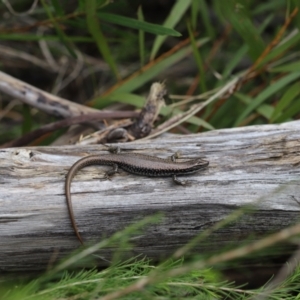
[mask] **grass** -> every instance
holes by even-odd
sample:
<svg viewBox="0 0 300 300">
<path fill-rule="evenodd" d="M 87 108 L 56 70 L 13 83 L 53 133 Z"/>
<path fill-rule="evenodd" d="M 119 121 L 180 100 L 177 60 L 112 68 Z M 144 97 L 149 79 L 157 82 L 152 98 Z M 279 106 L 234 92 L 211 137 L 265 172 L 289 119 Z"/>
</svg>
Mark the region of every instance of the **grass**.
<svg viewBox="0 0 300 300">
<path fill-rule="evenodd" d="M 67 98 L 98 108 L 107 108 L 117 101 L 140 108 L 145 99 L 140 93 L 149 90 L 150 84 L 158 78 L 166 79 L 172 105 L 176 103 L 178 110 L 167 109 L 166 118 L 181 114 L 188 110 L 191 105 L 199 103 L 198 99 L 185 104 L 186 96 L 201 96 L 220 89 L 235 77 L 239 79 L 233 89 L 234 93 L 224 95 L 201 109 L 193 118 L 182 121 L 186 129 L 192 132 L 245 125 L 285 122 L 296 119 L 299 114 L 299 94 L 296 90 L 300 75 L 298 70 L 299 58 L 298 48 L 300 36 L 299 29 L 299 5 L 297 1 L 275 0 L 264 3 L 243 1 L 214 1 L 209 5 L 204 1 L 178 1 L 166 11 L 157 23 L 144 21 L 154 16 L 141 6 L 136 6 L 136 11 L 126 7 L 124 0 L 113 4 L 108 1 L 87 0 L 74 2 L 71 10 L 59 1 L 41 2 L 42 6 L 33 11 L 35 22 L 27 26 L 3 27 L 0 31 L 0 41 L 6 41 L 13 47 L 19 48 L 26 44 L 36 56 L 43 57 L 37 43 L 43 40 L 54 61 L 65 55 L 69 66 L 64 73 L 51 82 L 46 71 L 39 73 L 51 90 L 62 81 L 69 82 L 60 92 Z M 15 106 L 14 115 L 6 113 L 4 121 L 8 122 L 19 114 L 25 125 L 14 121 L 9 133 L 5 132 L 0 139 L 6 141 L 8 136 L 14 137 L 22 132 L 16 127 L 26 128 L 27 132 L 43 124 L 45 117 L 34 114 L 32 109 L 25 113 Z M 69 78 L 72 67 L 80 58 L 86 61 L 89 56 L 101 57 L 108 67 L 102 74 L 102 84 L 97 73 L 92 71 L 94 66 L 85 61 L 76 78 L 76 89 L 82 91 L 73 96 L 74 80 Z M 194 57 L 195 63 L 188 66 L 185 78 L 175 72 L 169 78 L 165 71 L 176 66 L 185 69 L 184 59 Z M 47 29 L 42 35 L 38 35 L 33 31 L 42 25 Z M 4 62 L 2 68 L 9 73 L 11 69 Z M 8 103 L 4 100 L 2 105 L 4 112 Z M 2 12 L 7 10 L 5 4 L 1 4 Z M 27 74 L 35 74 L 28 69 Z M 19 15 L 11 16 L 17 20 Z M 34 67 L 29 64 L 27 68 Z"/>
<path fill-rule="evenodd" d="M 186 254 L 189 248 L 184 247 L 175 251 L 173 256 L 163 261 L 159 264 L 153 264 L 150 260 L 140 257 L 132 258 L 126 261 L 122 260 L 119 253 L 113 258 L 110 267 L 103 270 L 90 269 L 73 272 L 67 270 L 79 265 L 83 259 L 85 266 L 90 261 L 94 260 L 93 254 L 112 243 L 120 243 L 128 249 L 130 236 L 134 235 L 145 226 L 159 221 L 160 217 L 154 216 L 145 219 L 112 236 L 74 254 L 49 270 L 44 274 L 26 283 L 17 283 L 17 279 L 2 281 L 1 295 L 7 300 L 20 299 L 59 299 L 63 298 L 78 299 L 143 299 L 178 299 L 182 298 L 211 299 L 260 299 L 265 292 L 267 299 L 293 299 L 299 292 L 300 268 L 293 266 L 293 259 L 289 260 L 288 273 L 281 276 L 275 285 L 266 284 L 258 289 L 250 289 L 245 286 L 238 286 L 231 282 L 224 280 L 219 270 L 230 264 L 239 264 L 239 259 L 254 255 L 258 257 L 262 255 L 259 251 L 265 250 L 264 255 L 270 255 L 271 247 L 284 240 L 299 234 L 300 230 L 300 225 L 298 224 L 268 236 L 258 241 L 253 242 L 214 254 L 196 255 L 190 256 L 186 262 L 181 254 Z M 180 254 L 181 258 L 175 258 Z M 239 217 L 235 213 L 235 218 Z M 197 239 L 201 238 L 202 233 Z"/>
<path fill-rule="evenodd" d="M 195 133 L 219 128 L 280 123 L 298 119 L 300 114 L 300 54 L 299 50 L 300 32 L 299 0 L 250 1 L 242 0 L 214 1 L 196 0 L 176 1 L 166 9 L 161 8 L 162 14 L 154 14 L 147 5 L 131 6 L 125 1 L 88 0 L 74 1 L 69 7 L 62 0 L 43 1 L 30 14 L 30 24 L 23 24 L 16 11 L 27 11 L 26 3 L 16 3 L 13 11 L 9 11 L 4 1 L 0 5 L 1 14 L 9 13 L 11 23 L 3 21 L 0 31 L 0 42 L 13 49 L 19 49 L 19 54 L 1 62 L 1 70 L 49 91 L 56 90 L 66 98 L 100 109 L 108 108 L 116 102 L 139 108 L 144 104 L 144 94 L 154 80 L 166 80 L 169 91 L 169 103 L 162 110 L 158 125 L 175 116 L 180 116 L 177 122 L 165 129 L 180 132 L 178 125 L 183 125 L 188 132 Z M 114 299 L 118 297 L 114 292 L 119 292 L 124 299 L 140 298 L 159 299 L 183 298 L 204 299 L 251 299 L 262 291 L 263 287 L 252 290 L 224 281 L 218 269 L 220 262 L 208 264 L 209 257 L 170 258 L 158 265 L 144 258 L 134 258 L 123 263 L 115 262 L 105 270 L 85 270 L 73 272 L 66 270 L 73 266 L 77 253 L 69 259 L 69 265 L 63 262 L 36 279 L 16 284 L 4 279 L 1 285 L 1 294 L 7 299 L 47 299 L 62 298 L 89 299 L 93 298 Z M 52 120 L 52 118 L 26 105 L 14 104 L 4 96 L 0 103 L 0 141 L 4 142 L 30 131 Z M 274 288 L 268 299 L 298 299 L 300 270 L 296 268 L 294 272 L 285 277 L 278 287 Z M 23 51 L 46 61 L 48 69 L 22 58 Z M 82 60 L 82 66 L 74 79 L 71 75 Z M 66 80 L 67 83 L 61 90 L 56 87 Z M 52 68 L 50 56 L 59 68 Z M 62 61 L 66 61 L 66 69 L 60 67 Z M 227 258 L 223 263 L 230 264 L 231 260 Z M 35 144 L 45 144 L 42 139 Z M 243 257 L 251 254 L 246 251 Z"/>
</svg>

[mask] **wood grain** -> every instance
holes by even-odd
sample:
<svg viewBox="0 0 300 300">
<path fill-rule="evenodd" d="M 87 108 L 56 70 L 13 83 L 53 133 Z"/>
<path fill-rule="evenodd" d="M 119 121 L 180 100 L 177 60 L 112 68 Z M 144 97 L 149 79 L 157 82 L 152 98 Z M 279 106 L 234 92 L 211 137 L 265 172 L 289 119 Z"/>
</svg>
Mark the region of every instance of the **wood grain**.
<svg viewBox="0 0 300 300">
<path fill-rule="evenodd" d="M 254 240 L 265 234 L 284 228 L 296 222 L 299 218 L 300 205 L 294 200 L 300 201 L 299 171 L 300 135 L 300 121 L 278 125 L 256 126 L 214 131 L 196 135 L 166 135 L 162 138 L 121 145 L 122 150 L 166 157 L 177 151 L 181 152 L 183 158 L 201 157 L 211 162 L 207 169 L 183 178 L 191 181 L 188 187 L 175 186 L 171 178 L 150 178 L 128 174 L 121 170 L 111 181 L 104 180 L 105 166 L 92 166 L 80 171 L 73 181 L 71 191 L 76 220 L 83 239 L 89 243 L 99 241 L 104 236 L 108 237 L 132 223 L 157 212 L 164 212 L 163 222 L 148 227 L 143 233 L 139 233 L 132 241 L 135 246 L 133 250 L 127 252 L 127 256 L 141 254 L 157 259 L 169 255 L 198 234 L 222 220 L 231 213 L 247 204 L 253 204 L 256 210 L 245 214 L 235 222 L 213 233 L 203 242 L 196 247 L 195 251 L 203 252 L 216 250 L 225 245 L 235 244 L 250 236 Z M 57 261 L 79 247 L 79 243 L 75 236 L 69 220 L 64 192 L 65 175 L 72 164 L 85 155 L 106 153 L 105 147 L 99 146 L 36 147 L 0 149 L 0 271 L 20 271 L 45 269 L 50 261 Z M 100 252 L 102 259 L 98 264 L 106 264 L 105 259 L 109 260 L 116 249 L 112 248 Z"/>
</svg>

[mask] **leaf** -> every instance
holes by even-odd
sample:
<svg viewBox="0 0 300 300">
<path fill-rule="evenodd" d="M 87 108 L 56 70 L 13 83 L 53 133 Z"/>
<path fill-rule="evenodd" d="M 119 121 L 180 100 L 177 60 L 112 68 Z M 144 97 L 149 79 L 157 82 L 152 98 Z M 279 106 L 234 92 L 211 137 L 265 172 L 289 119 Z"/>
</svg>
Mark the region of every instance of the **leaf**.
<svg viewBox="0 0 300 300">
<path fill-rule="evenodd" d="M 119 78 L 118 71 L 114 60 L 111 54 L 111 50 L 109 48 L 108 44 L 104 35 L 102 32 L 100 25 L 97 19 L 96 12 L 97 3 L 96 0 L 86 0 L 86 20 L 88 28 L 88 29 L 90 33 L 94 39 L 100 52 L 102 55 L 104 60 L 107 62 L 111 69 L 117 79 Z"/>
<path fill-rule="evenodd" d="M 18 34 L 0 34 L 0 40 L 4 40 L 23 41 L 37 41 L 41 40 L 52 41 L 61 41 L 61 39 L 57 36 L 51 35 L 47 35 L 41 36 L 34 34 L 27 34 L 22 33 Z M 90 42 L 95 42 L 92 38 L 84 36 L 75 36 L 71 37 L 68 37 L 69 41 L 76 42 L 85 42 L 83 43 Z"/>
<path fill-rule="evenodd" d="M 102 108 L 103 106 L 102 102 L 106 104 L 105 99 L 116 93 L 116 94 L 121 92 L 123 93 L 127 93 L 131 92 L 140 87 L 171 66 L 185 57 L 191 53 L 191 47 L 187 46 L 173 54 L 160 61 L 159 61 L 143 71 L 142 70 L 137 72 L 138 75 L 123 81 L 118 87 L 104 97 L 99 97 L 94 99 L 89 102 L 89 105 L 95 106 L 98 108 Z M 202 45 L 209 41 L 208 37 L 197 41 L 197 43 Z"/>
<path fill-rule="evenodd" d="M 269 120 L 271 116 L 274 111 L 274 107 L 268 104 L 262 104 L 262 105 L 258 107 L 257 111 L 268 120 Z"/>
<path fill-rule="evenodd" d="M 155 24 L 150 23 L 140 20 L 130 18 L 112 14 L 106 13 L 102 13 L 102 12 L 97 14 L 101 20 L 111 23 L 131 28 L 145 31 L 156 35 L 169 36 L 174 36 L 178 37 L 182 34 L 171 28 Z"/>
<path fill-rule="evenodd" d="M 132 105 L 138 108 L 142 108 L 145 102 L 145 98 L 131 93 L 114 93 L 105 99 L 105 102 L 110 103 L 115 101 Z M 208 123 L 204 120 L 195 116 L 194 116 L 185 121 L 187 122 L 195 125 L 202 126 L 207 129 L 212 130 L 215 128 L 212 125 Z M 160 115 L 167 116 L 171 114 L 174 115 L 183 113 L 183 111 L 177 108 L 175 109 L 172 108 L 167 106 L 165 106 L 161 108 Z"/>
<path fill-rule="evenodd" d="M 139 30 L 139 51 L 140 61 L 141 69 L 144 65 L 145 61 L 145 34 L 144 30 Z M 138 8 L 137 14 L 139 21 L 144 21 L 144 17 L 143 13 L 142 8 L 140 5 Z"/>
<path fill-rule="evenodd" d="M 129 104 L 134 106 L 137 108 L 142 108 L 145 102 L 145 98 L 141 96 L 132 93 L 124 92 L 115 92 L 106 97 L 101 99 L 97 99 L 101 101 L 101 106 L 96 106 L 99 107 L 105 107 L 113 102 L 119 102 Z"/>
<path fill-rule="evenodd" d="M 223 71 L 222 76 L 223 80 L 226 80 L 228 77 L 237 66 L 240 62 L 245 56 L 248 51 L 248 46 L 244 44 L 244 45 L 235 51 L 235 55 L 231 57 L 231 59 L 227 64 Z"/>
<path fill-rule="evenodd" d="M 197 46 L 192 30 L 190 23 L 191 22 L 187 22 L 187 27 L 189 35 L 191 42 L 192 49 L 196 64 L 197 65 L 200 77 L 200 83 L 201 91 L 204 92 L 207 90 L 205 80 L 205 74 L 203 62 L 200 51 Z"/>
<path fill-rule="evenodd" d="M 226 21 L 229 21 L 235 30 L 246 43 L 249 48 L 249 55 L 254 62 L 265 49 L 265 45 L 263 41 L 257 28 L 253 24 L 253 20 L 247 8 L 248 4 L 246 0 L 228 0 L 226 1 L 220 1 L 216 3 L 219 5 L 219 11 L 224 17 Z"/>
<path fill-rule="evenodd" d="M 48 4 L 46 4 L 45 0 L 41 0 L 41 2 L 49 18 L 54 26 L 58 36 L 70 54 L 73 58 L 77 58 L 77 56 L 74 50 L 72 49 L 75 48 L 75 47 L 66 34 L 61 29 L 57 22 L 53 16 L 52 11 L 53 10 L 48 7 Z"/>
<path fill-rule="evenodd" d="M 217 34 L 218 31 L 214 28 L 214 24 L 211 20 L 211 8 L 207 2 L 208 1 L 202 0 L 197 0 L 195 1 L 199 1 L 201 19 L 204 25 L 205 30 L 206 28 L 205 35 L 206 35 L 213 39 Z"/>
<path fill-rule="evenodd" d="M 192 0 L 187 0 L 181 1 L 183 0 L 177 0 L 173 7 L 172 8 L 167 18 L 163 24 L 165 27 L 174 28 L 175 26 L 183 16 L 190 5 Z M 167 38 L 164 36 L 157 36 L 155 40 L 153 46 L 150 57 L 150 60 L 153 60 L 157 53 L 159 49 L 165 40 Z"/>
<path fill-rule="evenodd" d="M 280 90 L 291 82 L 300 77 L 300 72 L 295 72 L 289 74 L 275 82 L 274 82 L 264 90 L 255 98 L 254 98 L 244 111 L 244 112 L 240 114 L 240 115 L 236 121 L 234 126 L 238 126 L 239 122 L 240 123 L 252 112 L 272 95 L 278 91 Z"/>
<path fill-rule="evenodd" d="M 274 110 L 274 107 L 268 104 L 261 104 L 256 110 L 259 114 L 263 116 L 267 119 L 269 120 Z M 244 103 L 248 105 L 251 103 L 252 99 L 252 98 L 247 95 L 236 92 L 238 93 L 233 94 Z"/>
<path fill-rule="evenodd" d="M 276 120 L 277 123 L 281 123 L 282 122 L 287 121 L 293 116 L 297 114 L 299 114 L 300 108 L 300 98 L 298 99 L 297 99 L 289 106 L 287 110 L 282 113 Z"/>
<path fill-rule="evenodd" d="M 200 1 L 202 5 L 203 0 L 192 0 L 191 5 L 191 20 L 192 28 L 195 30 L 198 24 L 198 15 L 200 11 L 201 11 L 199 7 L 200 7 Z M 205 5 L 205 12 L 206 14 L 206 9 L 207 7 Z M 209 14 L 206 18 L 207 19 L 209 18 Z"/>
<path fill-rule="evenodd" d="M 292 72 L 299 71 L 300 69 L 300 61 L 291 63 L 287 64 L 277 67 L 272 68 L 270 71 L 273 72 L 277 72 L 281 73 L 288 72 Z"/>
<path fill-rule="evenodd" d="M 296 82 L 296 83 L 289 87 L 288 90 L 287 90 L 279 101 L 274 110 L 273 114 L 272 114 L 270 122 L 274 122 L 282 113 L 282 112 L 286 107 L 290 105 L 290 104 L 300 93 L 300 83 L 298 82 Z"/>
<path fill-rule="evenodd" d="M 227 63 L 222 74 L 222 78 L 223 80 L 219 82 L 222 83 L 226 80 L 227 80 L 228 76 L 231 75 L 231 74 L 233 70 L 244 58 L 249 49 L 248 45 L 246 44 L 245 44 L 240 47 L 240 48 L 236 50 L 235 55 L 231 56 L 231 60 Z M 274 16 L 266 17 L 263 23 L 258 29 L 259 33 L 263 32 L 264 30 L 269 24 L 272 21 L 273 17 Z"/>
<path fill-rule="evenodd" d="M 56 16 L 60 16 L 60 17 L 64 15 L 64 11 L 61 5 L 58 0 L 51 0 L 51 2 L 56 14 L 58 15 Z"/>
<path fill-rule="evenodd" d="M 300 41 L 300 32 L 296 33 L 298 34 L 292 35 L 292 37 L 283 41 L 276 47 L 264 58 L 260 64 L 260 66 L 265 65 L 267 62 L 277 58 L 279 56 L 283 55 L 285 51 L 292 47 L 298 46 L 298 45 Z"/>
</svg>

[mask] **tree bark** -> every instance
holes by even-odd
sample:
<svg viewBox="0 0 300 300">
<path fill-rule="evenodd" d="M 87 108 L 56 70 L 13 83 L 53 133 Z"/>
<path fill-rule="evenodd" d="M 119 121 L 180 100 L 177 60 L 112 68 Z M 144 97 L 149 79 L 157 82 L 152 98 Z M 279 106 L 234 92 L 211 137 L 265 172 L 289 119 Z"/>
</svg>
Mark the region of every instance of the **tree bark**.
<svg viewBox="0 0 300 300">
<path fill-rule="evenodd" d="M 105 166 L 92 166 L 78 172 L 73 181 L 71 189 L 72 199 L 77 224 L 84 241 L 89 244 L 99 241 L 104 237 L 109 237 L 133 223 L 157 212 L 163 212 L 162 221 L 148 227 L 134 237 L 130 242 L 135 245 L 130 251 L 122 250 L 128 256 L 142 254 L 154 259 L 168 256 L 206 229 L 210 228 L 238 209 L 251 204 L 252 210 L 246 209 L 241 217 L 228 225 L 211 233 L 208 238 L 195 246 L 194 250 L 203 253 L 217 250 L 222 247 L 242 241 L 246 238 L 255 240 L 266 234 L 284 228 L 298 221 L 300 208 L 299 183 L 300 122 L 296 121 L 279 125 L 256 126 L 212 131 L 201 134 L 185 135 L 166 135 L 162 138 L 149 141 L 141 141 L 119 145 L 123 150 L 163 157 L 171 156 L 175 151 L 180 151 L 183 158 L 201 157 L 211 163 L 208 168 L 192 175 L 182 177 L 190 182 L 187 186 L 178 186 L 173 183 L 171 178 L 150 178 L 129 174 L 123 171 L 113 177 L 111 181 L 104 179 Z M 71 226 L 64 193 L 64 182 L 67 171 L 77 160 L 86 155 L 107 153 L 104 146 L 33 147 L 0 149 L 0 271 L 16 271 L 41 270 L 69 254 L 80 246 Z M 119 249 L 117 245 L 100 251 L 101 259 L 98 263 L 104 265 L 111 259 L 113 253 Z"/>
</svg>

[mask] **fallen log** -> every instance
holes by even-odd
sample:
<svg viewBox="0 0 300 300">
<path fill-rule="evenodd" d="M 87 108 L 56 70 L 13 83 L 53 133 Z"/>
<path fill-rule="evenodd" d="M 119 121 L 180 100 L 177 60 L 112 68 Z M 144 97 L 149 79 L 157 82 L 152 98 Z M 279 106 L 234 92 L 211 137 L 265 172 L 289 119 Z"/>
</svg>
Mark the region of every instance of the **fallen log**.
<svg viewBox="0 0 300 300">
<path fill-rule="evenodd" d="M 251 204 L 254 211 L 245 211 L 244 215 L 228 225 L 213 232 L 203 241 L 195 246 L 194 250 L 203 253 L 220 249 L 225 246 L 242 241 L 248 237 L 253 241 L 268 233 L 277 231 L 298 221 L 300 206 L 299 164 L 300 160 L 300 122 L 296 121 L 278 125 L 266 125 L 217 130 L 200 134 L 186 135 L 173 135 L 169 134 L 154 140 L 120 144 L 121 150 L 153 155 L 161 157 L 168 157 L 180 150 L 183 159 L 200 157 L 210 162 L 209 168 L 182 178 L 190 181 L 187 186 L 174 185 L 171 178 L 151 178 L 129 174 L 123 171 L 113 177 L 111 181 L 103 179 L 107 166 L 90 166 L 78 172 L 72 183 L 71 192 L 74 211 L 78 227 L 85 242 L 91 244 L 111 236 L 116 232 L 135 222 L 158 212 L 163 212 L 162 221 L 147 227 L 144 231 L 137 234 L 132 241 L 134 247 L 126 253 L 127 257 L 140 254 L 156 259 L 167 256 L 205 230 L 210 228 L 238 209 Z M 47 265 L 64 257 L 80 246 L 71 226 L 64 193 L 64 182 L 67 171 L 76 161 L 86 155 L 108 153 L 103 145 L 94 146 L 34 147 L 0 149 L 0 271 L 24 271 L 44 270 Z M 101 249 L 99 265 L 105 265 L 117 249 L 110 245 L 110 249 Z"/>
</svg>

